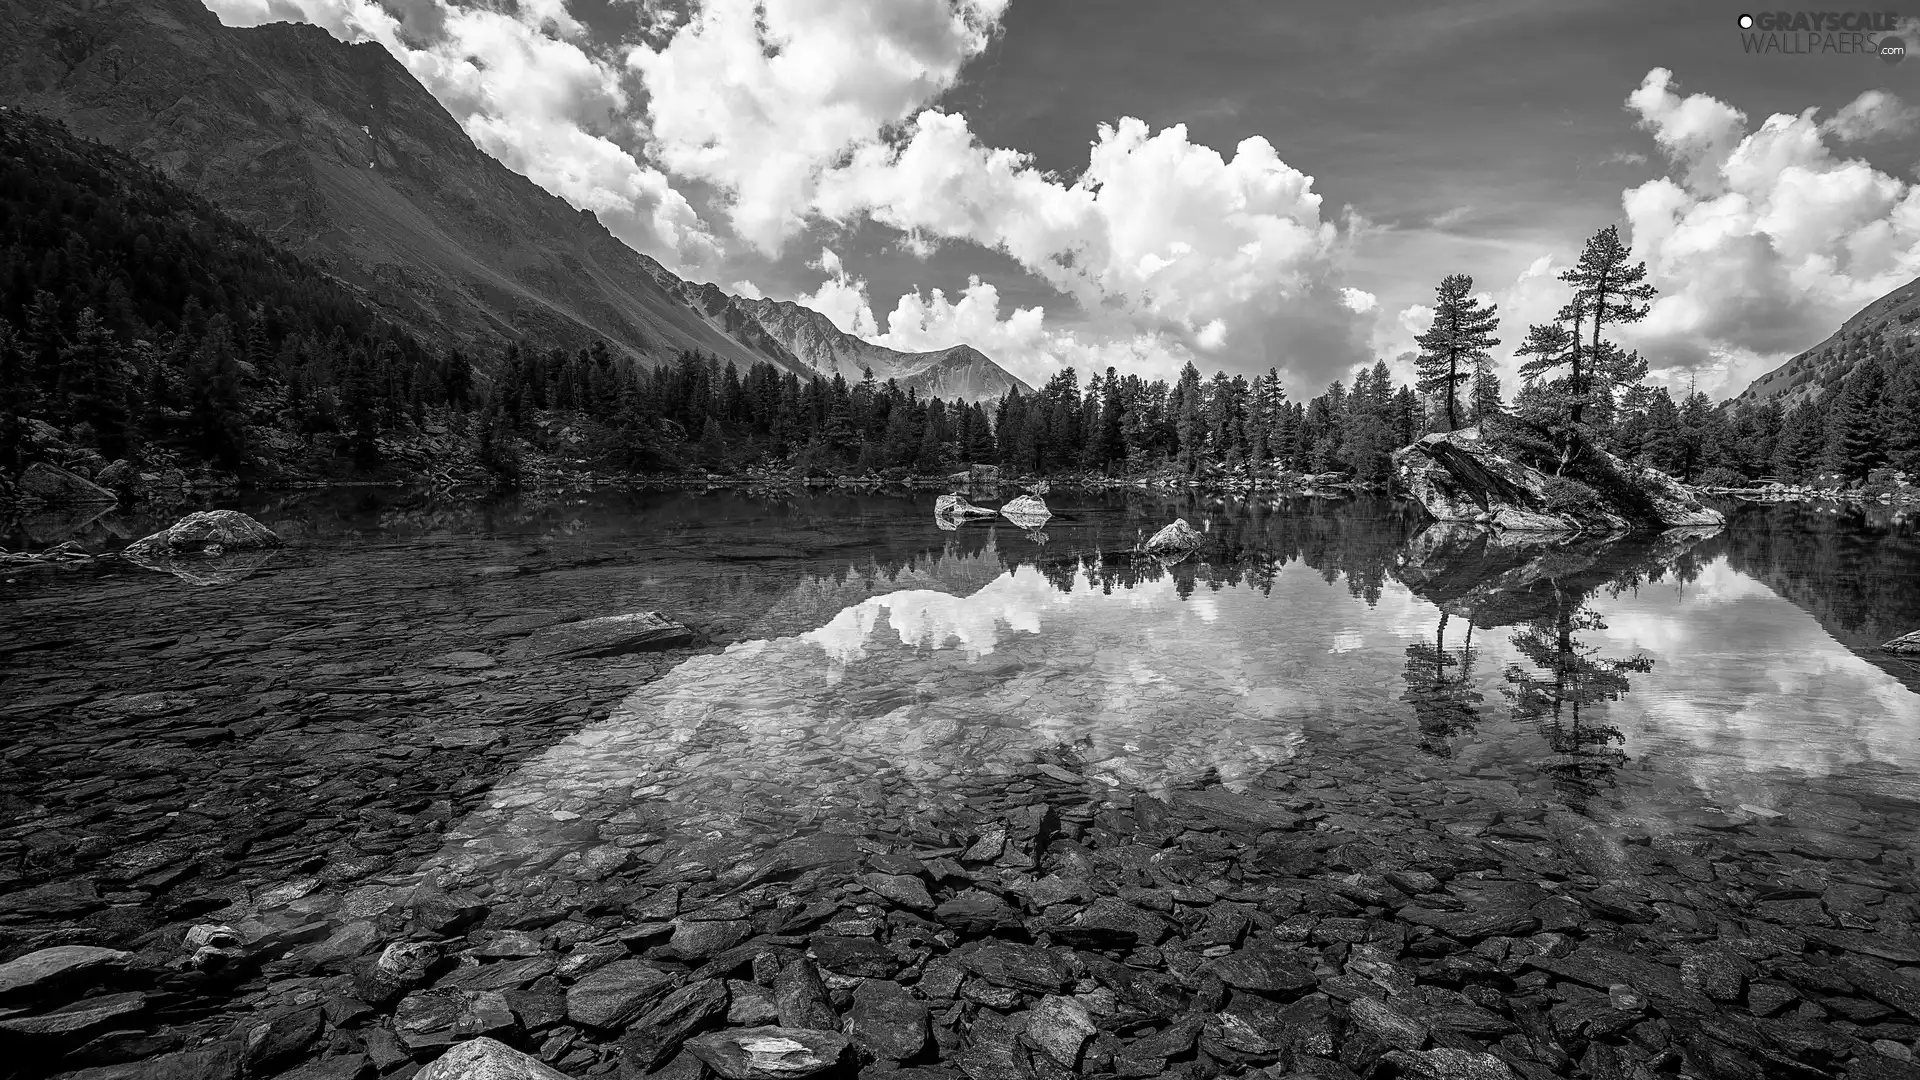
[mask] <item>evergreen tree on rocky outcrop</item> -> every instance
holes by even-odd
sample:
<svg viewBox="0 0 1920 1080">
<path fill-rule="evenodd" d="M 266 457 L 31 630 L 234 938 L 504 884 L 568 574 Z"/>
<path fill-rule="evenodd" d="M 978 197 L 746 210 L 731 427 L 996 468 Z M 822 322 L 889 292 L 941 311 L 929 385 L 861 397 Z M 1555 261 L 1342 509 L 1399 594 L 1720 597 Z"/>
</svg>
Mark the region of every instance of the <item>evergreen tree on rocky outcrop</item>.
<svg viewBox="0 0 1920 1080">
<path fill-rule="evenodd" d="M 1498 326 L 1497 305 L 1485 304 L 1472 294 L 1473 278 L 1464 274 L 1450 274 L 1436 287 L 1436 304 L 1430 329 L 1414 339 L 1421 350 L 1415 362 L 1419 372 L 1418 390 L 1440 398 L 1449 431 L 1462 426 L 1462 390 L 1478 374 L 1486 370 L 1491 361 L 1490 349 L 1500 341 L 1492 335 Z"/>
</svg>

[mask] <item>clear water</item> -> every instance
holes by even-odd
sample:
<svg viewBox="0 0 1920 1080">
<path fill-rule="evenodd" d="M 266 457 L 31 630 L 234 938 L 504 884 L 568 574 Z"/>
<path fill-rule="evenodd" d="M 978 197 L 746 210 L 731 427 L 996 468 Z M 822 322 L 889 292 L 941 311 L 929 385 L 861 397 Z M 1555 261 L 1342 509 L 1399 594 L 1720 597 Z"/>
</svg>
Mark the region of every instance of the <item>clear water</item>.
<svg viewBox="0 0 1920 1080">
<path fill-rule="evenodd" d="M 1920 529 L 1894 516 L 1744 507 L 1721 532 L 1569 545 L 1499 545 L 1476 533 L 1427 528 L 1409 505 L 1381 500 L 1206 501 L 1053 493 L 1055 516 L 1037 531 L 996 520 L 939 528 L 929 495 L 589 494 L 458 504 L 384 492 L 330 493 L 240 503 L 287 537 L 292 546 L 226 585 L 196 586 L 125 566 L 19 571 L 0 594 L 11 753 L 60 733 L 29 733 L 20 704 L 148 689 L 189 660 L 201 686 L 298 687 L 324 664 L 331 678 L 404 679 L 447 650 L 504 651 L 477 631 L 489 620 L 534 610 L 581 616 L 659 609 L 707 634 L 715 646 L 680 661 L 577 662 L 520 671 L 510 655 L 476 681 L 419 674 L 453 690 L 395 726 L 391 708 L 361 728 L 338 700 L 315 723 L 218 750 L 289 772 L 359 730 L 429 754 L 456 753 L 528 724 L 482 767 L 490 795 L 436 859 L 473 870 L 507 856 L 605 873 L 605 855 L 554 843 L 580 817 L 629 827 L 630 837 L 705 837 L 723 846 L 816 820 L 890 818 L 993 786 L 1040 759 L 1112 791 L 1218 782 L 1238 788 L 1273 768 L 1336 761 L 1369 784 L 1444 784 L 1493 806 L 1562 801 L 1599 820 L 1659 831 L 1778 813 L 1804 829 L 1875 830 L 1881 843 L 1910 846 L 1920 826 L 1920 666 L 1872 647 L 1920 625 Z M 1136 539 L 1179 515 L 1214 538 L 1210 553 L 1169 565 L 1129 554 Z M 63 525 L 97 546 L 139 535 L 153 520 Z M 304 627 L 335 633 L 323 655 L 294 651 L 276 639 Z M 568 682 L 613 691 L 604 710 L 587 707 Z M 17 651 L 47 639 L 71 642 L 54 650 Z"/>
</svg>

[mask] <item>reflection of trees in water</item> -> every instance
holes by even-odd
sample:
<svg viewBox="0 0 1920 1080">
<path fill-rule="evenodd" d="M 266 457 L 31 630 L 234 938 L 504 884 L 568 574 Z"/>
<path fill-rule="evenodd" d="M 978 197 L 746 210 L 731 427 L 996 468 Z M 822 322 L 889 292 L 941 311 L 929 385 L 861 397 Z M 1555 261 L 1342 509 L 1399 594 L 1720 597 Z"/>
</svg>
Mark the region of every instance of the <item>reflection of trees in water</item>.
<svg viewBox="0 0 1920 1080">
<path fill-rule="evenodd" d="M 1920 628 L 1920 583 L 1914 579 L 1920 563 L 1920 521 L 1889 509 L 1784 504 L 1768 506 L 1744 504 L 1731 511 L 1728 531 L 1707 546 L 1709 555 L 1725 553 L 1730 567 L 1762 582 L 1772 591 L 1813 616 L 1833 637 L 1920 692 L 1920 664 L 1879 652 L 1877 644 Z"/>
<path fill-rule="evenodd" d="M 1608 785 L 1626 758 L 1623 732 L 1605 722 L 1606 704 L 1628 692 L 1631 673 L 1651 671 L 1654 660 L 1641 655 L 1621 660 L 1602 656 L 1581 635 L 1606 628 L 1591 599 L 1616 597 L 1658 583 L 1695 581 L 1711 556 L 1708 533 L 1697 530 L 1625 537 L 1532 537 L 1438 524 L 1413 536 L 1390 568 L 1395 578 L 1443 613 L 1436 641 L 1408 646 L 1404 700 L 1413 706 L 1426 749 L 1444 754 L 1445 736 L 1470 729 L 1479 695 L 1473 690 L 1471 638 L 1457 654 L 1447 650 L 1444 635 L 1449 614 L 1484 630 L 1516 626 L 1511 641 L 1524 659 L 1505 668 L 1503 691 L 1516 719 L 1540 732 L 1550 754 L 1539 766 L 1577 798 Z"/>
<path fill-rule="evenodd" d="M 1421 736 L 1421 749 L 1442 759 L 1452 755 L 1451 737 L 1473 732 L 1479 716 L 1476 707 L 1485 697 L 1474 685 L 1473 665 L 1477 655 L 1472 642 L 1473 624 L 1467 621 L 1463 644 L 1456 650 L 1448 649 L 1446 637 L 1450 615 L 1441 611 L 1434 641 L 1409 644 L 1403 678 L 1409 687 L 1401 697 L 1412 706 Z"/>
<path fill-rule="evenodd" d="M 1586 604 L 1584 594 L 1563 594 L 1553 613 L 1528 621 L 1510 640 L 1534 668 L 1509 663 L 1505 674 L 1506 692 L 1516 720 L 1532 724 L 1545 738 L 1552 756 L 1541 763 L 1544 771 L 1570 792 L 1583 796 L 1613 783 L 1613 775 L 1625 762 L 1624 735 L 1618 728 L 1604 723 L 1605 703 L 1616 700 L 1630 690 L 1629 673 L 1651 671 L 1653 659 L 1642 656 L 1616 660 L 1600 656 L 1598 647 L 1583 644 L 1580 633 L 1606 629 L 1599 613 Z"/>
</svg>

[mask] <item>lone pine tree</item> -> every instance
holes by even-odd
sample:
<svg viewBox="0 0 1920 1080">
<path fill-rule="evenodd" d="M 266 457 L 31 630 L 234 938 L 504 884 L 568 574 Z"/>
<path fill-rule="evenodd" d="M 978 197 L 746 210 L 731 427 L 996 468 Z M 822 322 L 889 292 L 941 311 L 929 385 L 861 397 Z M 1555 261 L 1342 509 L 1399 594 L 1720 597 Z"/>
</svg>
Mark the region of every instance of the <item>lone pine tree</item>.
<svg viewBox="0 0 1920 1080">
<path fill-rule="evenodd" d="M 1500 341 L 1492 336 L 1498 325 L 1497 307 L 1471 296 L 1473 281 L 1470 275 L 1454 274 L 1446 276 L 1437 288 L 1435 312 L 1429 330 L 1415 339 L 1421 350 L 1416 361 L 1419 391 L 1442 394 L 1449 430 L 1460 427 L 1460 387 L 1485 369 L 1490 360 L 1490 349 Z"/>
</svg>

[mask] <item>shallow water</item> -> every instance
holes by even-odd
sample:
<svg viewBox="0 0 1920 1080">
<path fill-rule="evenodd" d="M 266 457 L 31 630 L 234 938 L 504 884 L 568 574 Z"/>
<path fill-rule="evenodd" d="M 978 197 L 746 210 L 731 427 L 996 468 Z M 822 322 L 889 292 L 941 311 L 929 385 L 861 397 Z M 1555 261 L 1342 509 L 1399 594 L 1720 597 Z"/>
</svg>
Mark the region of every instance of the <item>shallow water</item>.
<svg viewBox="0 0 1920 1080">
<path fill-rule="evenodd" d="M 448 649 L 501 651 L 478 624 L 525 611 L 577 616 L 657 608 L 705 633 L 716 646 L 667 668 L 642 663 L 625 676 L 637 686 L 600 716 L 572 700 L 543 738 L 520 740 L 497 784 L 507 793 L 556 784 L 554 808 L 614 784 L 668 807 L 688 831 L 860 806 L 840 789 L 897 779 L 923 795 L 1063 751 L 1098 783 L 1157 791 L 1215 779 L 1233 788 L 1298 755 L 1331 756 L 1382 778 L 1452 775 L 1571 803 L 1594 817 L 1654 826 L 1706 814 L 1887 813 L 1898 844 L 1920 829 L 1920 665 L 1875 653 L 1871 645 L 1920 624 L 1920 540 L 1912 523 L 1778 507 L 1739 509 L 1722 532 L 1555 546 L 1497 545 L 1472 532 L 1424 527 L 1409 506 L 1381 500 L 1176 501 L 1055 493 L 1053 518 L 1038 532 L 999 520 L 936 528 L 929 496 L 605 494 L 454 504 L 363 490 L 241 502 L 289 538 L 291 546 L 232 584 L 199 587 L 128 567 L 22 571 L 7 584 L 9 694 L 142 688 L 160 659 L 185 655 L 230 686 L 250 678 L 296 685 L 317 670 L 394 679 Z M 1219 541 L 1207 556 L 1168 565 L 1127 555 L 1136 538 L 1181 514 Z M 515 715 L 486 716 L 483 694 L 459 717 L 422 718 L 434 747 L 484 745 Z M 80 531 L 95 545 L 137 535 L 153 522 L 104 519 Z M 299 627 L 326 640 L 325 657 L 285 647 Z M 616 668 L 586 677 L 609 696 L 623 677 Z M 536 692 L 520 712 L 556 710 Z M 12 653 L 55 637 L 73 644 Z M 564 693 L 565 669 L 541 685 Z"/>
</svg>

